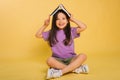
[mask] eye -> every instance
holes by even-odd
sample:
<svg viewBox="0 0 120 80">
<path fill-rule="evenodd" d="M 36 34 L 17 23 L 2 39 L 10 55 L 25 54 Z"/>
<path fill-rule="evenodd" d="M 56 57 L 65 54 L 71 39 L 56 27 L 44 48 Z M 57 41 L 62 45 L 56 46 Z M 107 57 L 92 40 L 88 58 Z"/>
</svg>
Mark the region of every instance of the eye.
<svg viewBox="0 0 120 80">
<path fill-rule="evenodd" d="M 59 18 L 56 18 L 56 20 L 59 20 Z"/>
</svg>

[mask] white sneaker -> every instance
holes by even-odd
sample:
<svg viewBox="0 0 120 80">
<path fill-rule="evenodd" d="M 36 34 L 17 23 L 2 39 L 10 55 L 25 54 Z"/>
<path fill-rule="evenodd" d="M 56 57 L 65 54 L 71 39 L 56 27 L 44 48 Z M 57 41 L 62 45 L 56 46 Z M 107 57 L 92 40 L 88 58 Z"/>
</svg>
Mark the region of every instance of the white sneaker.
<svg viewBox="0 0 120 80">
<path fill-rule="evenodd" d="M 56 78 L 61 76 L 62 75 L 62 71 L 61 70 L 57 70 L 52 68 L 50 69 L 48 69 L 47 75 L 47 79 Z"/>
<path fill-rule="evenodd" d="M 88 73 L 89 71 L 88 65 L 84 64 L 85 65 L 82 65 L 73 71 L 74 72 L 79 74 L 80 73 Z"/>
<path fill-rule="evenodd" d="M 47 79 L 50 79 L 52 75 L 51 69 L 48 69 L 47 74 Z"/>
</svg>

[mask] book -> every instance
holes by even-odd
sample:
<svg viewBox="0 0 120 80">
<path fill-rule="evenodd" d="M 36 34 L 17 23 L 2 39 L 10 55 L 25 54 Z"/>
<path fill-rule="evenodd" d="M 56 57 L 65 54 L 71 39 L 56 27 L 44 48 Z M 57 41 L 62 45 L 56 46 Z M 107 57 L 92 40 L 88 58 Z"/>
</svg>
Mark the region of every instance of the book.
<svg viewBox="0 0 120 80">
<path fill-rule="evenodd" d="M 61 3 L 50 15 L 51 16 L 53 16 L 58 10 L 62 10 L 67 13 L 67 14 L 70 18 L 71 15 L 70 14 Z"/>
</svg>

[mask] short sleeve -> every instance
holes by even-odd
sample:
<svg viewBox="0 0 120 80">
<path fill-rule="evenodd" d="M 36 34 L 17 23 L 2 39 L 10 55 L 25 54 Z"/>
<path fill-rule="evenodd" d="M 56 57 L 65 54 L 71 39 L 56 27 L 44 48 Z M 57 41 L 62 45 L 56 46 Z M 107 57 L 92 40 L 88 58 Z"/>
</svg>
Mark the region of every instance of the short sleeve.
<svg viewBox="0 0 120 80">
<path fill-rule="evenodd" d="M 77 28 L 75 27 L 70 29 L 72 30 L 71 31 L 73 39 L 80 37 L 80 33 L 77 33 Z"/>
<path fill-rule="evenodd" d="M 44 40 L 47 41 L 49 36 L 49 31 L 45 31 L 47 32 L 43 32 L 42 35 Z"/>
</svg>

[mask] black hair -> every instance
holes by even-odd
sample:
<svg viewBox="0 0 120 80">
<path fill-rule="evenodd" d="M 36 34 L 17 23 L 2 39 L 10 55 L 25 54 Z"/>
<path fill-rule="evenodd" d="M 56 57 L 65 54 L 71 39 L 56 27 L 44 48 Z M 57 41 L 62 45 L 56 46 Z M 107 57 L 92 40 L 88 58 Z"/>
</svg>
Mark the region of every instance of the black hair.
<svg viewBox="0 0 120 80">
<path fill-rule="evenodd" d="M 69 43 L 71 39 L 71 31 L 69 19 L 71 18 L 67 15 L 67 13 L 62 10 L 58 10 L 56 14 L 53 15 L 51 28 L 48 39 L 49 44 L 51 47 L 58 42 L 58 41 L 56 37 L 57 32 L 59 29 L 56 24 L 57 17 L 59 13 L 61 13 L 65 14 L 66 18 L 67 18 L 68 22 L 64 29 L 63 29 L 66 37 L 64 41 L 63 40 L 65 46 L 66 44 L 66 47 Z"/>
</svg>

